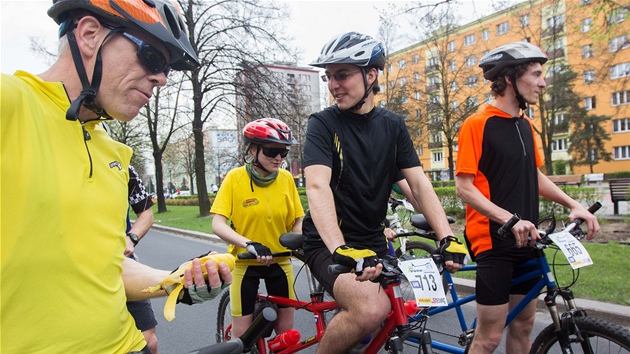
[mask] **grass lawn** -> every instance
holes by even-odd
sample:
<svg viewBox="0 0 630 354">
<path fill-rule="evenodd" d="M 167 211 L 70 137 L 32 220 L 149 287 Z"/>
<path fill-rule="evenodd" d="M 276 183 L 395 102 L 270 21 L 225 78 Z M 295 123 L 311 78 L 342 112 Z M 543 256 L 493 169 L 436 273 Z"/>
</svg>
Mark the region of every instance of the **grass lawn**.
<svg viewBox="0 0 630 354">
<path fill-rule="evenodd" d="M 617 244 L 613 242 L 605 244 L 590 243 L 586 242 L 585 247 L 593 259 L 594 264 L 580 269 L 579 278 L 576 284 L 571 287 L 576 297 L 626 305 L 630 305 L 630 283 L 627 279 L 630 275 L 629 246 Z M 167 206 L 168 212 L 157 214 L 156 204 L 153 208 L 155 219 L 155 224 L 177 228 L 208 233 L 212 233 L 212 217 L 199 218 L 199 208 L 195 206 Z M 572 270 L 561 252 L 556 255 L 556 264 L 568 264 L 556 266 L 556 281 L 561 286 L 567 286 L 572 280 Z M 551 265 L 555 250 L 549 249 L 545 252 Z M 470 272 L 463 272 L 456 275 L 465 278 L 474 278 L 474 274 Z"/>
</svg>

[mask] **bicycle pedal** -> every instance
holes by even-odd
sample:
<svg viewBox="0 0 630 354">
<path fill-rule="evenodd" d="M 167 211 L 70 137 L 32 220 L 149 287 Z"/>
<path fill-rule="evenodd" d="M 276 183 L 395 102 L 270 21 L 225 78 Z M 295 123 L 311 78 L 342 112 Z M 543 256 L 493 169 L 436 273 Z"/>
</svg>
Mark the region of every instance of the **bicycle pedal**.
<svg viewBox="0 0 630 354">
<path fill-rule="evenodd" d="M 469 329 L 461 334 L 459 337 L 458 344 L 462 346 L 466 346 L 470 344 L 472 342 L 474 335 L 474 329 Z"/>
</svg>

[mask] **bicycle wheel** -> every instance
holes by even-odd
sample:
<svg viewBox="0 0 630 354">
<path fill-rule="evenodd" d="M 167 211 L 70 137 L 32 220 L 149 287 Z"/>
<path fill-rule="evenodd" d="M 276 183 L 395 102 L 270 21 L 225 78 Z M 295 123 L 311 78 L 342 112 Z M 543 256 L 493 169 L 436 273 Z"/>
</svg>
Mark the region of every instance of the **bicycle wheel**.
<svg viewBox="0 0 630 354">
<path fill-rule="evenodd" d="M 232 320 L 230 304 L 230 293 L 229 288 L 223 292 L 218 306 L 217 317 L 216 333 L 215 335 L 217 343 L 230 340 L 231 338 L 231 330 Z"/>
<path fill-rule="evenodd" d="M 580 342 L 576 335 L 575 330 L 570 329 L 569 337 L 571 344 L 571 352 L 575 354 L 582 353 L 605 353 L 626 354 L 630 353 L 630 331 L 618 325 L 599 319 L 591 317 L 575 317 L 574 322 L 584 341 Z M 536 338 L 532 346 L 530 354 L 563 353 L 558 342 L 553 324 L 545 328 Z"/>
<path fill-rule="evenodd" d="M 403 254 L 399 247 L 396 251 L 396 256 L 402 261 L 417 258 L 427 257 L 436 251 L 435 247 L 427 243 L 420 241 L 409 241 L 406 245 L 406 252 Z M 408 281 L 403 276 L 400 287 L 403 297 L 405 301 L 410 300 L 415 298 L 413 292 L 413 290 Z M 442 282 L 445 293 L 445 296 L 448 292 L 448 283 L 445 275 L 442 275 Z"/>
</svg>

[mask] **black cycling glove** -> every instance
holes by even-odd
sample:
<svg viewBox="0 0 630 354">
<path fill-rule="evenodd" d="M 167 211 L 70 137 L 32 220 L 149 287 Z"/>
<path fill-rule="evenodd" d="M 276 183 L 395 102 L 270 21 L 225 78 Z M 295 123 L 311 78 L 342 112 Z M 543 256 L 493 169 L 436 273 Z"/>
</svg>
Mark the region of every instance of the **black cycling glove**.
<svg viewBox="0 0 630 354">
<path fill-rule="evenodd" d="M 360 250 L 352 248 L 346 245 L 338 246 L 332 255 L 332 259 L 335 263 L 354 268 L 357 275 L 361 275 L 364 268 L 377 266 L 378 260 L 375 252 L 371 250 L 365 249 Z"/>
<path fill-rule="evenodd" d="M 437 250 L 435 252 L 439 254 L 443 257 L 445 262 L 448 261 L 452 261 L 455 263 L 462 264 L 463 266 L 465 257 L 468 253 L 466 248 L 458 239 L 453 236 L 447 236 L 439 241 Z"/>
<path fill-rule="evenodd" d="M 262 256 L 260 257 L 268 256 L 272 256 L 271 251 L 268 247 L 263 245 L 258 242 L 250 241 L 246 243 L 246 250 L 250 253 L 256 256 Z"/>
</svg>

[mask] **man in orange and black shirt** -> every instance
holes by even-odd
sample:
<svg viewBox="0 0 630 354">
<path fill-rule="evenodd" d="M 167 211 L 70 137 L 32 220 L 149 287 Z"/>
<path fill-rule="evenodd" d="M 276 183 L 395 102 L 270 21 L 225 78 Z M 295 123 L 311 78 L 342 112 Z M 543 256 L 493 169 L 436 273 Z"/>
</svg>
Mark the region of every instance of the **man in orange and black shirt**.
<svg viewBox="0 0 630 354">
<path fill-rule="evenodd" d="M 534 257 L 533 244 L 540 238 L 537 229 L 539 195 L 563 205 L 571 210 L 569 219 L 583 218 L 588 226 L 587 238 L 592 238 L 600 228 L 596 218 L 577 202 L 565 194 L 538 169 L 542 164 L 530 119 L 523 114 L 527 104 L 536 104 L 546 85 L 543 76 L 542 66 L 547 60 L 547 55 L 538 47 L 529 43 L 517 42 L 499 47 L 485 55 L 480 62 L 485 78 L 492 81 L 492 91 L 495 101 L 481 112 L 468 117 L 460 129 L 458 144 L 459 148 L 456 170 L 457 195 L 467 204 L 465 237 L 477 263 L 477 275 L 476 286 L 478 321 L 470 353 L 492 353 L 500 343 L 508 310 L 522 299 L 538 279 L 512 287 L 510 280 L 530 270 L 513 266 Z M 536 305 L 534 299 L 508 326 L 506 348 L 508 354 L 529 352 Z M 497 230 L 514 215 L 519 213 L 521 220 L 510 230 L 512 235 L 499 238 Z"/>
</svg>

